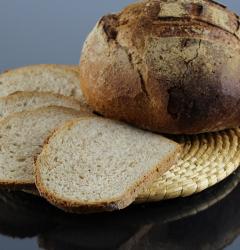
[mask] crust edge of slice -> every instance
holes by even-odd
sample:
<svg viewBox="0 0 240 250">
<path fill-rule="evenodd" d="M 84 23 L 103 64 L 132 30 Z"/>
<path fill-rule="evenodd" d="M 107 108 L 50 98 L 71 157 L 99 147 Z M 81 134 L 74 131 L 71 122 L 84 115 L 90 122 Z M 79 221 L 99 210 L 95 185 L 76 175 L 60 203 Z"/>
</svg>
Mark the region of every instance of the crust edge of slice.
<svg viewBox="0 0 240 250">
<path fill-rule="evenodd" d="M 48 153 L 48 146 L 52 139 L 57 136 L 59 131 L 63 131 L 69 129 L 80 121 L 86 119 L 103 119 L 105 118 L 84 117 L 80 117 L 82 118 L 75 119 L 69 122 L 55 131 L 43 147 L 43 149 L 41 153 L 38 157 L 35 163 L 35 183 L 38 190 L 41 196 L 48 200 L 51 204 L 67 212 L 74 213 L 85 213 L 83 214 L 102 212 L 109 212 L 122 209 L 127 207 L 136 199 L 138 195 L 146 186 L 150 185 L 153 180 L 165 172 L 169 169 L 167 166 L 172 166 L 176 161 L 181 150 L 181 146 L 173 141 L 166 138 L 170 142 L 176 145 L 175 150 L 167 155 L 158 165 L 152 167 L 148 174 L 149 175 L 143 175 L 139 180 L 132 184 L 124 194 L 111 200 L 107 200 L 99 202 L 93 202 L 85 203 L 74 200 L 68 199 L 64 199 L 50 190 L 47 189 L 43 183 L 40 171 L 40 164 L 41 158 L 44 158 L 46 153 Z"/>
</svg>

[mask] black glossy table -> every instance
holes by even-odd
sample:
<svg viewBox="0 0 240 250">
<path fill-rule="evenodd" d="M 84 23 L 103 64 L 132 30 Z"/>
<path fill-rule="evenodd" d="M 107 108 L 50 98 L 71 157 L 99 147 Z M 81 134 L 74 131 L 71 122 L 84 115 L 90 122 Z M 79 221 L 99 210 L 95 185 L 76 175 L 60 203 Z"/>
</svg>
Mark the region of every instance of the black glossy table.
<svg viewBox="0 0 240 250">
<path fill-rule="evenodd" d="M 240 172 L 237 172 L 229 178 L 215 187 L 200 194 L 189 198 L 163 202 L 155 204 L 141 205 L 134 205 L 124 211 L 108 214 L 85 216 L 69 215 L 57 210 L 39 198 L 22 193 L 9 193 L 0 191 L 0 250 L 18 250 L 40 249 L 57 250 L 88 249 L 165 249 L 169 250 L 228 249 L 240 249 L 240 193 Z M 127 4 L 134 1 L 128 0 L 90 0 L 86 1 L 74 0 L 43 0 L 39 1 L 27 0 L 0 0 L 0 71 L 10 68 L 31 64 L 50 63 L 77 64 L 84 39 L 99 17 L 107 13 L 118 10 Z M 236 12 L 240 14 L 240 3 L 236 0 L 220 1 Z"/>
</svg>

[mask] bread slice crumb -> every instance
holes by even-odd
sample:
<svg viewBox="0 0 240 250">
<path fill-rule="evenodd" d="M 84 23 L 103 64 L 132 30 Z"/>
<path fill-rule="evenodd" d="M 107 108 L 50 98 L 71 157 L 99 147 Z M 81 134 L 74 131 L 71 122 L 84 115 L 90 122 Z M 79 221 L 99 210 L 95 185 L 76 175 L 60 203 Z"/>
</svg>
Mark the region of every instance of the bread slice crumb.
<svg viewBox="0 0 240 250">
<path fill-rule="evenodd" d="M 87 213 L 105 211 L 111 211 L 125 208 L 133 202 L 140 192 L 156 178 L 160 176 L 170 168 L 177 158 L 180 147 L 178 144 L 159 135 L 134 128 L 123 123 L 97 117 L 89 117 L 74 120 L 55 132 L 43 149 L 36 162 L 36 185 L 41 195 L 54 205 L 66 211 L 80 213 Z"/>
</svg>

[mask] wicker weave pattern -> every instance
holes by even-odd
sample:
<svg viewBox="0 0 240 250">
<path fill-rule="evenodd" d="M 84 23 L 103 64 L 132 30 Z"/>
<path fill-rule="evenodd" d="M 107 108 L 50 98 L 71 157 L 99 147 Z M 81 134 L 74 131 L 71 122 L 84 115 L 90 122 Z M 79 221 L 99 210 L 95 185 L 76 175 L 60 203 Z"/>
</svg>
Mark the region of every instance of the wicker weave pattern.
<svg viewBox="0 0 240 250">
<path fill-rule="evenodd" d="M 151 202 L 189 196 L 202 191 L 220 182 L 236 170 L 240 164 L 240 128 L 213 133 L 203 134 L 192 136 L 182 136 L 177 139 L 183 146 L 183 153 L 178 163 L 169 171 L 165 175 L 158 179 L 138 197 L 138 202 L 144 202 L 148 201 Z"/>
</svg>

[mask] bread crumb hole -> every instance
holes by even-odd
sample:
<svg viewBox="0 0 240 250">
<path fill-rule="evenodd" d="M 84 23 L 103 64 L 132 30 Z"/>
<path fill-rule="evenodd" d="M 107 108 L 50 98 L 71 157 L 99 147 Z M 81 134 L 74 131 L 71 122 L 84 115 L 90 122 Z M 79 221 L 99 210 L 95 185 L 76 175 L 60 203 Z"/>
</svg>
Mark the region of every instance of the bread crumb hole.
<svg viewBox="0 0 240 250">
<path fill-rule="evenodd" d="M 26 160 L 26 158 L 18 158 L 17 161 L 20 162 L 25 162 Z"/>
<path fill-rule="evenodd" d="M 7 129 L 11 129 L 12 127 L 13 126 L 9 125 L 5 128 Z"/>
<path fill-rule="evenodd" d="M 73 89 L 71 90 L 71 94 L 69 95 L 74 96 L 76 95 L 76 91 L 77 90 Z"/>
<path fill-rule="evenodd" d="M 26 107 L 27 106 L 27 102 L 24 102 L 23 106 Z"/>
<path fill-rule="evenodd" d="M 4 83 L 0 81 L 0 85 L 2 85 Z"/>
</svg>

